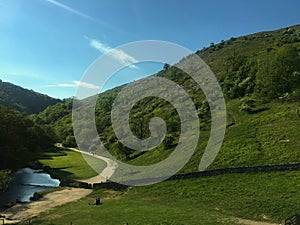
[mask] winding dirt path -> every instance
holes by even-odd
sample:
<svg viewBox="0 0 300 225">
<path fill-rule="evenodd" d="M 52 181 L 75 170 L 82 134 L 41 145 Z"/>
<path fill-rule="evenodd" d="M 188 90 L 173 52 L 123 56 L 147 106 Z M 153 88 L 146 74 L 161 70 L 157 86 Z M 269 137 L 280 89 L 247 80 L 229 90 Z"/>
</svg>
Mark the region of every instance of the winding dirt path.
<svg viewBox="0 0 300 225">
<path fill-rule="evenodd" d="M 118 166 L 116 162 L 108 158 L 101 156 L 89 152 L 78 150 L 80 149 L 72 148 L 67 148 L 63 147 L 63 148 L 78 152 L 98 159 L 103 160 L 107 165 L 101 173 L 94 177 L 88 179 L 80 180 L 81 181 L 86 183 L 91 184 L 106 182 L 114 173 Z M 61 147 L 60 145 L 59 147 Z"/>
<path fill-rule="evenodd" d="M 56 207 L 75 201 L 77 201 L 91 193 L 92 191 L 91 189 L 73 188 L 66 188 L 59 191 L 52 192 L 47 194 L 40 200 L 28 203 L 19 203 L 8 209 L 6 211 L 0 212 L 1 216 L 5 216 L 4 224 L 10 224 L 17 223 L 21 221 L 25 221 L 31 218 L 39 215 L 40 213 L 48 211 Z"/>
</svg>

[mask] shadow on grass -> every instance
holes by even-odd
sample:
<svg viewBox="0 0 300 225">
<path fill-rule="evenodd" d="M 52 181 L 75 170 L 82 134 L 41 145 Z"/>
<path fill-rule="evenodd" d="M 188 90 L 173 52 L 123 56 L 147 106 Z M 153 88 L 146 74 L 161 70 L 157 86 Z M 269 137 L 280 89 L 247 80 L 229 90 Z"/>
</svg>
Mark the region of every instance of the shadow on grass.
<svg viewBox="0 0 300 225">
<path fill-rule="evenodd" d="M 147 152 L 144 151 L 142 151 L 138 153 L 130 156 L 129 160 L 132 160 L 137 158 L 141 156 Z"/>
<path fill-rule="evenodd" d="M 43 167 L 43 170 L 51 175 L 51 177 L 56 179 L 63 180 L 72 180 L 74 175 L 73 173 L 66 171 L 64 170 L 70 168 L 68 167 L 52 168 L 48 166 L 44 166 L 46 167 Z"/>
<path fill-rule="evenodd" d="M 249 113 L 250 114 L 254 114 L 269 110 L 271 108 L 267 107 L 262 107 L 264 108 L 259 108 L 251 110 Z"/>
<path fill-rule="evenodd" d="M 62 156 L 67 156 L 67 151 L 71 151 L 69 150 L 65 150 L 65 149 L 63 150 L 59 148 L 55 147 L 50 147 L 52 148 L 49 148 L 37 153 L 34 158 L 36 159 L 34 160 L 52 160 L 54 156 L 55 157 Z"/>
</svg>

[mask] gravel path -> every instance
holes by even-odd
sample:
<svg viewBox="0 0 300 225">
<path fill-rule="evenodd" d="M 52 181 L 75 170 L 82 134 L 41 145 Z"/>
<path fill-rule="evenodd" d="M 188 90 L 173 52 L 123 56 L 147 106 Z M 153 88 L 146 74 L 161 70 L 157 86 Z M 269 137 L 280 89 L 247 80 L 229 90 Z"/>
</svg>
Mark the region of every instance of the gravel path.
<svg viewBox="0 0 300 225">
<path fill-rule="evenodd" d="M 94 177 L 88 179 L 80 180 L 81 181 L 90 184 L 100 183 L 105 182 L 113 175 L 118 166 L 117 163 L 112 160 L 108 158 L 91 153 L 74 148 L 67 148 L 67 149 L 81 153 L 104 161 L 107 165 L 101 173 Z"/>
</svg>

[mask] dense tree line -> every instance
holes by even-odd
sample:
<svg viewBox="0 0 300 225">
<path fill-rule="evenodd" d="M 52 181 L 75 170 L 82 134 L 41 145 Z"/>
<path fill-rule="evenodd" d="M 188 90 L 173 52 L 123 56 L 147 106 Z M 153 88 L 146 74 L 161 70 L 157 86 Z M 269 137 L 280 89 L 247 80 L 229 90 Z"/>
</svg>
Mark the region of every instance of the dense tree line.
<svg viewBox="0 0 300 225">
<path fill-rule="evenodd" d="M 26 115 L 14 110 L 8 109 L 4 107 L 0 106 L 0 177 L 1 175 L 3 180 L 9 173 L 4 171 L 8 169 L 14 169 L 23 167 L 27 165 L 29 161 L 33 159 L 43 150 L 49 148 L 53 143 L 53 141 L 49 134 L 46 128 L 35 123 Z"/>
<path fill-rule="evenodd" d="M 53 141 L 49 135 L 49 133 L 46 128 L 34 123 L 28 116 L 19 112 L 5 108 L 0 106 L 0 155 L 1 161 L 0 168 L 17 168 L 22 166 L 26 164 L 27 160 L 30 160 L 33 154 L 45 148 L 49 147 L 49 145 L 53 144 Z"/>
</svg>

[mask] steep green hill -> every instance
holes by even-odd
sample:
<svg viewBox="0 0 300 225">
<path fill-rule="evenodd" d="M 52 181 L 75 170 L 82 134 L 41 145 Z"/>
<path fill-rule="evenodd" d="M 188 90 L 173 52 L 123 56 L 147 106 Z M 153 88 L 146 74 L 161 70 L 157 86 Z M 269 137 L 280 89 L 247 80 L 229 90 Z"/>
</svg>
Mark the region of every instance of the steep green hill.
<svg viewBox="0 0 300 225">
<path fill-rule="evenodd" d="M 53 105 L 59 102 L 61 102 L 61 100 L 52 98 L 46 95 L 41 94 L 33 91 L 31 90 L 25 89 L 19 86 L 12 84 L 8 82 L 4 82 L 0 79 L 0 105 L 4 106 L 8 108 L 15 109 L 21 112 L 24 112 L 28 114 L 38 113 L 42 111 L 47 107 L 51 105 Z"/>
<path fill-rule="evenodd" d="M 197 52 L 210 67 L 217 77 L 222 87 L 226 100 L 228 117 L 227 130 L 224 143 L 217 158 L 211 167 L 218 168 L 232 166 L 259 165 L 263 164 L 295 162 L 300 162 L 299 140 L 296 135 L 300 133 L 299 101 L 300 97 L 300 25 L 274 31 L 258 33 L 223 41 Z M 177 144 L 180 131 L 180 122 L 176 110 L 166 101 L 156 98 L 146 98 L 136 103 L 130 115 L 130 125 L 133 132 L 136 136 L 143 139 L 149 136 L 148 124 L 151 118 L 158 116 L 164 119 L 168 127 L 167 137 L 157 148 L 145 153 L 136 152 L 124 146 L 118 141 L 112 129 L 110 119 L 110 113 L 113 102 L 121 87 L 99 94 L 96 109 L 96 124 L 101 138 L 108 150 L 118 158 L 136 165 L 143 165 L 150 164 L 160 161 L 168 156 Z M 166 67 L 154 76 L 165 77 L 177 83 L 188 92 L 195 104 L 201 123 L 200 140 L 194 155 L 182 171 L 194 171 L 198 169 L 200 159 L 208 139 L 210 128 L 210 116 L 209 107 L 201 90 L 191 78 L 175 67 Z M 46 124 L 54 128 L 57 140 L 71 146 L 76 144 L 72 131 L 71 108 L 71 100 L 66 102 L 50 107 L 35 117 L 36 121 L 41 124 Z M 89 132 L 83 129 L 80 134 L 83 138 Z"/>
</svg>

